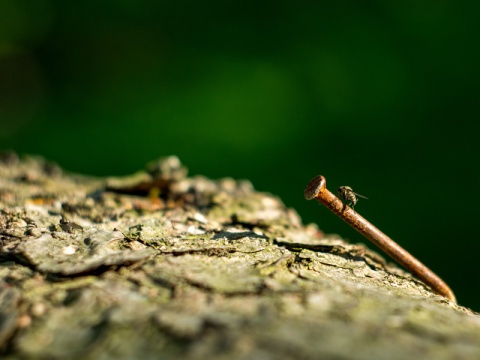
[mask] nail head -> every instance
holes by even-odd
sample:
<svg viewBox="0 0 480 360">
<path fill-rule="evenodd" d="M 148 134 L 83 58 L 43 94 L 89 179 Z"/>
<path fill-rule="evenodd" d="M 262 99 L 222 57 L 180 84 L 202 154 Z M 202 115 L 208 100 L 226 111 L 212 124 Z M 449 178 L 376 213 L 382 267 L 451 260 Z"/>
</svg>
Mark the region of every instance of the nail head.
<svg viewBox="0 0 480 360">
<path fill-rule="evenodd" d="M 318 196 L 319 193 L 325 189 L 326 185 L 326 178 L 320 175 L 312 179 L 307 186 L 304 191 L 304 195 L 305 199 L 309 200 L 313 199 Z"/>
</svg>

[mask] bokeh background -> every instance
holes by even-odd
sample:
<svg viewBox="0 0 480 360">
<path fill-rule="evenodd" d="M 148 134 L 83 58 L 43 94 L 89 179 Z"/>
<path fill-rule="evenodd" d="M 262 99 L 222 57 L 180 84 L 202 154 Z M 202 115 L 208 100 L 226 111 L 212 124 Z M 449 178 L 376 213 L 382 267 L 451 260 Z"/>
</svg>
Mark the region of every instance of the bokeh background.
<svg viewBox="0 0 480 360">
<path fill-rule="evenodd" d="M 357 210 L 439 274 L 452 287 L 461 304 L 480 311 L 479 242 L 479 147 L 480 3 L 444 0 L 435 2 L 399 1 L 302 1 L 214 0 L 206 2 L 183 0 L 118 0 L 114 1 L 4 0 L 0 1 L 0 148 L 45 156 L 70 171 L 99 175 L 122 175 L 137 171 L 148 161 L 166 155 L 177 154 L 192 173 L 215 178 L 229 176 L 249 179 L 258 190 L 272 192 L 298 211 L 305 223 L 316 222 L 326 233 L 337 233 L 353 242 L 367 242 L 323 207 L 303 199 L 303 188 L 317 174 L 326 175 L 331 191 L 344 184 L 371 199 L 358 202 Z"/>
</svg>

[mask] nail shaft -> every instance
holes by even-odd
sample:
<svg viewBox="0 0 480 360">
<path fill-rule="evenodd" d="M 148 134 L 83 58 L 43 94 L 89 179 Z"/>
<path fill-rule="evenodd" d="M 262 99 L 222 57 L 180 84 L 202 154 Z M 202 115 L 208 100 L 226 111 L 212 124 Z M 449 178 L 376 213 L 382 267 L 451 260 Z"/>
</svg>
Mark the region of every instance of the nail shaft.
<svg viewBox="0 0 480 360">
<path fill-rule="evenodd" d="M 374 226 L 364 218 L 347 206 L 338 198 L 326 188 L 326 179 L 322 176 L 317 176 L 308 184 L 304 192 L 305 197 L 308 201 L 314 198 L 333 212 L 356 230 L 381 249 L 403 267 L 419 279 L 432 288 L 433 291 L 440 295 L 444 296 L 456 304 L 455 295 L 445 282 L 413 256 Z"/>
</svg>

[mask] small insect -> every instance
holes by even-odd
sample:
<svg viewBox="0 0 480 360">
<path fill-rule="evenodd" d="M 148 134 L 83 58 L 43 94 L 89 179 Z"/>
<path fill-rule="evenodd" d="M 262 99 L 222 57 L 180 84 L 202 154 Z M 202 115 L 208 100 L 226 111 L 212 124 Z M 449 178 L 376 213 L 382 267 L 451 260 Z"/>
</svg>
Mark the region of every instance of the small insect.
<svg viewBox="0 0 480 360">
<path fill-rule="evenodd" d="M 358 201 L 357 196 L 365 199 L 369 199 L 368 198 L 353 191 L 351 187 L 347 186 L 341 186 L 338 188 L 338 192 L 342 199 L 343 199 L 344 203 L 352 207 L 352 208 L 355 213 L 354 207 Z"/>
</svg>

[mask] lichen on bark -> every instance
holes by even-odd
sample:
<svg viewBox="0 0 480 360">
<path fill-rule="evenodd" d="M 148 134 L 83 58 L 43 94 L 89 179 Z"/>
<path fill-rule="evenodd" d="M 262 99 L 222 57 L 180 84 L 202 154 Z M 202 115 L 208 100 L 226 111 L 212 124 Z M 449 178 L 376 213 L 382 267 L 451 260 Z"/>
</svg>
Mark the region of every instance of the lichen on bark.
<svg viewBox="0 0 480 360">
<path fill-rule="evenodd" d="M 280 199 L 270 194 L 256 192 L 248 181 L 238 181 L 227 178 L 215 181 L 202 177 L 187 177 L 186 169 L 175 156 L 161 159 L 134 175 L 120 178 L 96 178 L 65 173 L 57 166 L 40 158 L 28 157 L 21 159 L 13 153 L 0 155 L 0 355 L 6 359 L 134 359 L 180 358 L 283 359 L 291 358 L 380 359 L 480 359 L 480 321 L 477 315 L 434 294 L 423 284 L 362 245 L 348 243 L 335 235 L 325 235 L 314 225 L 303 225 L 296 212 L 285 207 Z"/>
</svg>

